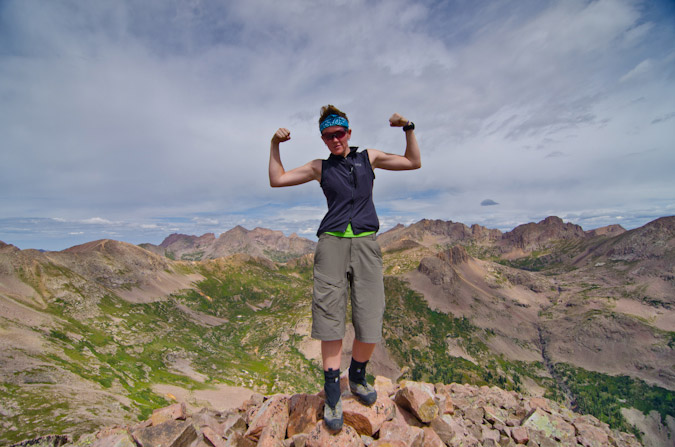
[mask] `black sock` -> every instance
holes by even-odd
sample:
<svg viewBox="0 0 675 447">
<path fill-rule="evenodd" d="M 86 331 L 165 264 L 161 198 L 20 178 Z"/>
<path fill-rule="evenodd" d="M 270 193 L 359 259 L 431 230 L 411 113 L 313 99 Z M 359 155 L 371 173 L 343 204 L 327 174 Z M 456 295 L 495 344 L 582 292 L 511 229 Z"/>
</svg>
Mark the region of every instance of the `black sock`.
<svg viewBox="0 0 675 447">
<path fill-rule="evenodd" d="M 329 369 L 328 371 L 324 371 L 324 378 L 325 380 L 324 389 L 326 397 L 326 402 L 331 408 L 335 408 L 339 399 L 341 394 L 340 389 L 340 370 Z"/>
<path fill-rule="evenodd" d="M 352 358 L 349 370 L 349 380 L 356 383 L 360 384 L 365 385 L 367 384 L 366 379 L 366 366 L 369 361 L 363 362 L 358 362 Z"/>
</svg>

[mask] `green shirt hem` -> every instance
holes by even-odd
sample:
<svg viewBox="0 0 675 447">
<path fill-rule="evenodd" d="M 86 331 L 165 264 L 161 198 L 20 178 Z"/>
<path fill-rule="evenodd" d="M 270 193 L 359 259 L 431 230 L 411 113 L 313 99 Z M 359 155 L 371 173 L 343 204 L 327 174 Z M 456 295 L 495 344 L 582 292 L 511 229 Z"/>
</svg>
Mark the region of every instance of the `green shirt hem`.
<svg viewBox="0 0 675 447">
<path fill-rule="evenodd" d="M 344 232 L 324 232 L 327 234 L 332 235 L 337 237 L 350 238 L 355 238 L 367 236 L 371 235 L 376 233 L 376 231 L 367 231 L 362 233 L 356 234 L 353 233 L 353 230 L 350 221 L 347 228 Z"/>
</svg>

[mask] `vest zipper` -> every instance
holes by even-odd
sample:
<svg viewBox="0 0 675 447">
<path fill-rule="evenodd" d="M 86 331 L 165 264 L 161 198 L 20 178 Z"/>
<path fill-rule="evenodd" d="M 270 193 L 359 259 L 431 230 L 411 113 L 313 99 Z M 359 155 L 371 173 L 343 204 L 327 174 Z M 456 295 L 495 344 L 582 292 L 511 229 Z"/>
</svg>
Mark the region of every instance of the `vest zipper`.
<svg viewBox="0 0 675 447">
<path fill-rule="evenodd" d="M 355 200 L 355 198 L 356 180 L 354 172 L 354 167 L 352 163 L 350 166 L 350 183 L 352 187 L 351 190 L 351 210 L 349 218 L 349 224 L 351 224 L 351 220 L 353 216 Z M 352 231 L 354 230 L 352 225 Z"/>
</svg>

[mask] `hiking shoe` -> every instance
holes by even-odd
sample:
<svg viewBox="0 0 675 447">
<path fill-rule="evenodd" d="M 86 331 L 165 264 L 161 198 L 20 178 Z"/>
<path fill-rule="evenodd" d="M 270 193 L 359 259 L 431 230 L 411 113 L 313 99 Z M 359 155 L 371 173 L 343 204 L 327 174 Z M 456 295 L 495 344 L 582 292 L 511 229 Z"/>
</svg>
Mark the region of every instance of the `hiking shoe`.
<svg viewBox="0 0 675 447">
<path fill-rule="evenodd" d="M 377 392 L 371 385 L 367 383 L 364 385 L 360 383 L 354 382 L 350 380 L 349 384 L 351 392 L 356 396 L 361 403 L 367 406 L 371 406 L 376 402 L 377 398 Z"/>
<path fill-rule="evenodd" d="M 343 426 L 343 419 L 342 402 L 341 397 L 336 404 L 335 408 L 331 408 L 326 401 L 324 408 L 324 421 L 326 426 L 328 430 L 333 432 L 337 432 L 341 430 Z"/>
</svg>

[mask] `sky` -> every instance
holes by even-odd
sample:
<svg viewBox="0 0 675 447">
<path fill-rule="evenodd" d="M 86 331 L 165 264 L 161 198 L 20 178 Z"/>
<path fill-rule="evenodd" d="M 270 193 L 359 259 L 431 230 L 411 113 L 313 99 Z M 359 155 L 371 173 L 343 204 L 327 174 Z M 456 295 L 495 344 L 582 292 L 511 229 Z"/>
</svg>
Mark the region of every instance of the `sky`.
<svg viewBox="0 0 675 447">
<path fill-rule="evenodd" d="M 57 250 L 101 238 L 158 244 L 171 233 L 219 235 L 239 224 L 248 229 L 262 227 L 313 238 L 327 207 L 318 182 L 287 188 L 270 188 L 267 174 L 270 139 L 279 126 L 290 129 L 291 140 L 281 145 L 281 158 L 287 170 L 328 155 L 316 123 L 321 105 L 334 104 L 349 115 L 353 145 L 403 154 L 406 140 L 400 128 L 389 128 L 388 119 L 395 111 L 414 122 L 422 156 L 422 169 L 403 172 L 376 170 L 374 198 L 383 231 L 427 218 L 474 224 L 504 231 L 554 215 L 588 230 L 615 223 L 629 230 L 675 212 L 675 6 L 671 0 L 453 0 L 449 1 L 371 0 L 173 0 L 68 1 L 0 0 L 0 240 L 18 247 Z"/>
</svg>

